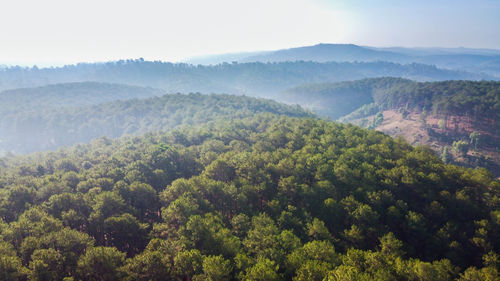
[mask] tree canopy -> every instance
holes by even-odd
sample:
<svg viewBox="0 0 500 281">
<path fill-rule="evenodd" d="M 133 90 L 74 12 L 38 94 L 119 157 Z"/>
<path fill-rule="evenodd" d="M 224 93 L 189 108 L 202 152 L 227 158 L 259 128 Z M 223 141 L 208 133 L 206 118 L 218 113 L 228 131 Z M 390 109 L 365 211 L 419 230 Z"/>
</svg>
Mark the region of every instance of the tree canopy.
<svg viewBox="0 0 500 281">
<path fill-rule="evenodd" d="M 411 146 L 401 139 L 393 139 L 379 132 L 317 119 L 260 114 L 253 117 L 207 123 L 202 126 L 182 127 L 169 132 L 112 140 L 105 138 L 53 152 L 0 159 L 0 280 L 60 280 L 67 278 L 80 280 L 498 280 L 500 244 L 500 182 L 483 169 L 468 169 L 445 164 L 427 148 Z"/>
</svg>

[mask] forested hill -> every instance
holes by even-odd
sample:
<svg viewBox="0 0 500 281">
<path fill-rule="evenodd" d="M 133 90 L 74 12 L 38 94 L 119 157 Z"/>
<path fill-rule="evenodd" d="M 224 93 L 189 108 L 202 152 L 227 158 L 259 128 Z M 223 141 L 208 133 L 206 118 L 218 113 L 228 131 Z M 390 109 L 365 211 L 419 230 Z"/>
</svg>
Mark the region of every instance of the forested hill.
<svg viewBox="0 0 500 281">
<path fill-rule="evenodd" d="M 70 83 L 49 85 L 41 87 L 16 89 L 0 92 L 0 114 L 17 113 L 24 111 L 29 111 L 55 108 L 71 106 L 83 106 L 118 100 L 123 100 L 133 98 L 146 98 L 154 96 L 161 96 L 167 93 L 165 91 L 157 89 L 124 85 L 92 82 L 83 82 L 79 83 Z"/>
<path fill-rule="evenodd" d="M 170 92 L 189 92 L 242 94 L 264 96 L 304 83 L 334 82 L 372 77 L 390 76 L 403 77 L 421 81 L 451 80 L 458 79 L 488 79 L 483 75 L 457 71 L 439 69 L 433 66 L 421 64 L 400 64 L 384 62 L 346 63 L 328 62 L 324 63 L 299 61 L 274 63 L 243 63 L 223 64 L 208 66 L 145 61 L 141 60 L 128 60 L 115 62 L 90 64 L 81 64 L 55 68 L 23 68 L 17 67 L 0 70 L 0 90 L 9 89 L 41 86 L 51 84 L 74 82 L 92 81 L 154 87 L 166 90 Z"/>
<path fill-rule="evenodd" d="M 319 83 L 307 84 L 294 87 L 280 93 L 276 97 L 277 100 L 293 104 L 300 104 L 315 111 L 320 114 L 335 120 L 354 111 L 367 104 L 373 103 L 376 98 L 390 94 L 391 89 L 395 88 L 399 89 L 415 83 L 414 81 L 400 78 L 385 77 L 383 78 L 378 78 L 332 83 Z"/>
<path fill-rule="evenodd" d="M 374 92 L 374 98 L 376 103 L 384 108 L 397 108 L 404 107 L 407 109 L 421 111 L 425 110 L 430 111 L 435 114 L 452 115 L 471 115 L 477 118 L 483 118 L 500 119 L 500 82 L 488 81 L 442 81 L 444 82 L 422 83 L 413 83 L 403 86 L 382 91 Z"/>
<path fill-rule="evenodd" d="M 314 115 L 296 106 L 285 105 L 269 100 L 252 98 L 244 96 L 188 94 L 173 94 L 143 99 L 133 99 L 76 107 L 79 103 L 86 104 L 113 98 L 128 96 L 154 95 L 162 92 L 156 90 L 115 85 L 90 84 L 90 89 L 80 84 L 71 84 L 67 86 L 65 84 L 43 88 L 41 93 L 30 95 L 29 90 L 24 97 L 33 99 L 24 106 L 14 96 L 10 96 L 10 103 L 1 106 L 4 112 L 0 112 L 0 151 L 20 153 L 48 150 L 53 150 L 64 146 L 87 142 L 94 138 L 104 136 L 114 138 L 126 135 L 138 135 L 155 131 L 168 130 L 181 125 L 193 125 L 221 119 L 243 118 L 259 113 L 267 112 L 282 115 L 301 117 L 309 117 Z M 78 89 L 74 92 L 65 93 L 67 89 Z M 69 106 L 55 107 L 56 103 Z M 93 91 L 95 85 L 99 91 Z M 27 110 L 16 110 L 21 107 Z M 25 93 L 23 90 L 14 92 Z"/>
<path fill-rule="evenodd" d="M 332 119 L 336 119 L 344 115 L 340 120 L 380 130 L 392 136 L 402 136 L 412 144 L 429 145 L 447 161 L 463 164 L 473 167 L 479 166 L 486 167 L 500 177 L 500 82 L 486 81 L 449 81 L 421 83 L 398 78 L 381 78 L 339 83 L 310 84 L 293 88 L 281 93 L 278 99 L 290 103 L 298 103 Z"/>
<path fill-rule="evenodd" d="M 279 94 L 277 99 L 291 103 L 306 105 L 315 110 L 335 119 L 350 113 L 364 105 L 374 103 L 382 109 L 398 109 L 403 108 L 407 110 L 426 111 L 430 113 L 448 115 L 458 114 L 465 115 L 471 115 L 478 118 L 500 119 L 500 82 L 492 81 L 453 81 L 419 82 L 398 78 L 386 77 L 336 83 L 306 84 L 289 89 Z"/>
<path fill-rule="evenodd" d="M 2 159 L 0 173 L 0 279 L 5 280 L 62 280 L 151 280 L 432 280 L 498 280 L 500 244 L 500 182 L 493 180 L 484 169 L 472 170 L 444 164 L 427 149 L 413 147 L 399 139 L 395 140 L 379 132 L 315 119 L 302 119 L 264 114 L 245 119 L 211 123 L 200 127 L 112 141 L 104 138 L 56 152 Z"/>
<path fill-rule="evenodd" d="M 385 93 L 378 92 L 374 96 L 375 103 L 364 107 L 345 117 L 342 121 L 373 127 L 394 136 L 399 135 L 403 136 L 413 144 L 424 144 L 430 146 L 439 153 L 444 161 L 463 164 L 472 167 L 486 167 L 493 172 L 496 176 L 500 176 L 500 83 L 496 82 L 446 81 L 445 82 L 423 83 L 414 83 L 403 87 L 390 89 Z"/>
</svg>

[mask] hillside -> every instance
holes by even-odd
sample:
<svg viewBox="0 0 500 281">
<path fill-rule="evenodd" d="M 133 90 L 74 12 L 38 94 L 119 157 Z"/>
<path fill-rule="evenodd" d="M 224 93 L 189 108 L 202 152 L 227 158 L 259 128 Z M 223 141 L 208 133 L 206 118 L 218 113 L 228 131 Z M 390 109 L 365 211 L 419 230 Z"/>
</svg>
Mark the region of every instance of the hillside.
<svg viewBox="0 0 500 281">
<path fill-rule="evenodd" d="M 494 82 L 446 81 L 447 82 L 424 83 L 413 83 L 403 87 L 390 89 L 374 94 L 374 98 L 377 111 L 359 115 L 354 120 L 352 116 L 348 116 L 342 121 L 373 127 L 394 136 L 404 136 L 411 144 L 428 145 L 438 152 L 445 161 L 465 165 L 471 167 L 486 167 L 493 172 L 496 176 L 500 176 L 500 83 Z M 376 119 L 377 112 L 382 112 L 377 122 L 372 122 Z"/>
<path fill-rule="evenodd" d="M 211 123 L 202 127 L 180 129 L 173 132 L 116 140 L 102 139 L 56 152 L 2 159 L 0 173 L 0 278 L 8 280 L 41 279 L 60 280 L 68 276 L 75 280 L 298 280 L 369 280 L 494 280 L 498 277 L 498 262 L 500 228 L 499 211 L 500 182 L 492 180 L 485 170 L 472 170 L 444 164 L 427 149 L 413 147 L 401 140 L 394 140 L 382 133 L 326 121 L 282 117 L 266 114 L 247 119 Z"/>
<path fill-rule="evenodd" d="M 283 92 L 279 96 L 278 100 L 300 104 L 330 118 L 380 130 L 392 136 L 402 136 L 413 145 L 429 145 L 447 161 L 474 167 L 479 166 L 488 168 L 500 177 L 500 82 L 446 81 L 442 82 L 422 83 L 396 78 L 382 78 L 330 84 L 313 84 L 296 87 Z"/>
<path fill-rule="evenodd" d="M 476 119 L 461 115 L 430 115 L 415 111 L 381 110 L 382 121 L 374 128 L 391 136 L 401 136 L 410 143 L 414 145 L 425 145 L 429 146 L 440 155 L 443 161 L 470 167 L 484 167 L 491 171 L 495 176 L 500 177 L 500 151 L 499 147 L 500 139 L 500 135 L 498 132 L 498 125 L 486 120 L 481 121 Z M 360 120 L 352 120 L 351 123 L 367 122 L 368 124 L 373 121 L 376 117 L 375 115 L 367 116 Z"/>
<path fill-rule="evenodd" d="M 4 104 L 5 108 L 32 108 L 26 111 L 16 110 L 8 111 L 3 114 L 0 110 L 0 151 L 22 153 L 57 149 L 64 146 L 87 142 L 95 138 L 104 137 L 116 138 L 125 135 L 141 135 L 149 132 L 170 130 L 180 125 L 196 125 L 220 119 L 229 119 L 247 117 L 259 113 L 267 112 L 276 114 L 303 117 L 308 117 L 313 115 L 296 106 L 289 106 L 272 101 L 241 96 L 189 94 L 173 94 L 143 99 L 130 99 L 122 101 L 116 101 L 86 106 L 75 106 L 88 97 L 87 104 L 92 103 L 92 96 L 85 90 L 66 93 L 66 89 L 76 87 L 80 89 L 89 89 L 79 84 L 66 85 L 62 84 L 45 88 L 40 93 L 37 88 L 32 91 L 16 91 L 34 99 L 23 107 L 16 104 L 23 101 L 12 98 L 11 104 Z M 109 95 L 95 96 L 94 101 L 102 101 L 109 98 L 124 97 L 119 90 L 123 87 L 128 90 L 137 88 L 122 86 L 112 85 L 117 92 L 110 91 Z M 126 92 L 131 96 L 152 95 L 162 91 L 137 87 L 138 91 Z M 50 104 L 51 100 L 58 100 L 60 105 L 68 105 L 56 107 L 54 103 L 45 107 L 44 104 Z M 34 108 L 38 100 L 43 100 L 40 107 Z M 51 93 L 59 93 L 66 97 L 60 98 L 58 94 Z M 65 91 L 52 91 L 61 88 Z"/>
<path fill-rule="evenodd" d="M 254 96 L 269 97 L 275 93 L 300 84 L 308 83 L 335 82 L 373 77 L 391 76 L 407 78 L 420 81 L 430 81 L 464 79 L 487 79 L 488 76 L 461 71 L 445 70 L 428 65 L 418 64 L 401 64 L 384 62 L 344 63 L 331 62 L 325 63 L 297 61 L 293 62 L 267 63 L 228 63 L 210 66 L 166 63 L 157 61 L 153 62 L 140 59 L 114 62 L 90 64 L 80 64 L 54 68 L 24 68 L 16 67 L 0 70 L 0 90 L 43 86 L 50 84 L 91 81 L 132 85 L 158 88 L 171 92 L 188 92 L 244 94 Z"/>
</svg>

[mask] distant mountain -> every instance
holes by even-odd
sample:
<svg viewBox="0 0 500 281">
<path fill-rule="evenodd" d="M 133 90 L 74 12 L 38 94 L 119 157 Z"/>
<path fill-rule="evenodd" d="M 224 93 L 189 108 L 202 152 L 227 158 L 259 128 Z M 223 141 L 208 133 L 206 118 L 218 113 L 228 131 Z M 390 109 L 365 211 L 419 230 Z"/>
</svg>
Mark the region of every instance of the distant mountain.
<svg viewBox="0 0 500 281">
<path fill-rule="evenodd" d="M 189 60 L 187 62 L 194 62 L 202 64 L 208 62 L 212 64 L 235 61 L 240 62 L 281 62 L 285 61 L 346 62 L 366 62 L 383 61 L 406 64 L 411 63 L 418 63 L 434 65 L 441 68 L 453 69 L 478 73 L 483 73 L 494 76 L 500 80 L 500 50 L 488 49 L 448 48 L 406 48 L 400 47 L 384 48 L 380 48 L 365 46 L 359 46 L 351 44 L 317 44 L 317 45 L 294 48 L 263 52 L 232 54 L 232 56 L 219 55 Z"/>
<path fill-rule="evenodd" d="M 169 92 L 185 92 L 220 93 L 243 94 L 254 96 L 269 97 L 275 93 L 300 84 L 309 83 L 335 82 L 375 77 L 394 76 L 420 81 L 431 81 L 464 79 L 471 80 L 492 79 L 491 76 L 471 73 L 463 71 L 445 70 L 433 66 L 421 64 L 403 64 L 384 62 L 363 62 L 359 63 L 349 62 L 328 62 L 324 63 L 299 61 L 292 62 L 264 63 L 260 62 L 250 63 L 226 63 L 210 66 L 143 61 L 144 60 L 130 60 L 106 63 L 81 64 L 55 68 L 28 68 L 14 67 L 6 69 L 0 71 L 0 90 L 43 86 L 49 84 L 92 81 L 152 87 L 163 89 Z"/>
<path fill-rule="evenodd" d="M 486 81 L 479 82 L 469 81 L 452 81 L 421 83 L 399 78 L 378 78 L 350 82 L 317 84 L 310 84 L 292 88 L 281 93 L 276 99 L 290 103 L 296 103 L 313 110 L 322 115 L 345 122 L 380 130 L 392 136 L 402 136 L 412 145 L 427 145 L 440 154 L 445 161 L 473 167 L 486 167 L 500 177 L 500 82 Z"/>
<path fill-rule="evenodd" d="M 335 61 L 348 62 L 361 61 L 365 62 L 376 61 L 402 61 L 405 56 L 394 52 L 374 50 L 351 44 L 318 44 L 318 45 L 303 47 L 280 50 L 259 55 L 248 56 L 240 61 L 245 62 L 254 62 L 252 61 L 267 62 L 292 61 L 298 60 L 324 62 Z"/>
<path fill-rule="evenodd" d="M 240 62 L 264 62 L 303 61 L 327 62 L 334 61 L 342 62 L 367 61 L 393 61 L 402 60 L 406 56 L 395 52 L 373 49 L 359 46 L 352 44 L 318 44 L 313 46 L 308 46 L 271 51 L 252 52 L 227 54 L 197 57 L 186 60 L 186 62 L 196 64 L 216 64 L 235 61 Z"/>
</svg>

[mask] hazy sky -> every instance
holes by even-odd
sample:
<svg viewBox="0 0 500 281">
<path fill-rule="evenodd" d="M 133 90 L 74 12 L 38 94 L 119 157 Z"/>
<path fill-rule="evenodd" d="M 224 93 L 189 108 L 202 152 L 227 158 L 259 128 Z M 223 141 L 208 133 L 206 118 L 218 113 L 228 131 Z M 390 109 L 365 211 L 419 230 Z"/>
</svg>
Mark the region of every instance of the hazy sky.
<svg viewBox="0 0 500 281">
<path fill-rule="evenodd" d="M 500 49 L 500 1 L 492 0 L 325 0 L 175 0 L 1 0 L 0 5 L 0 63 L 36 64 L 41 65 L 72 63 L 83 61 L 100 61 L 142 57 L 149 60 L 160 60 L 175 61 L 191 56 L 218 53 L 276 49 L 323 43 L 350 43 L 375 46 L 424 46 L 494 48 Z"/>
</svg>

